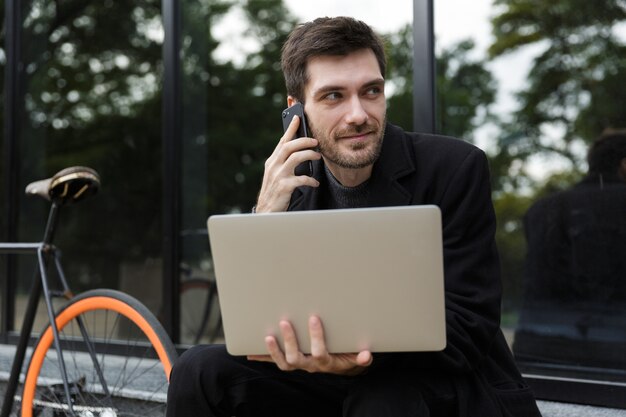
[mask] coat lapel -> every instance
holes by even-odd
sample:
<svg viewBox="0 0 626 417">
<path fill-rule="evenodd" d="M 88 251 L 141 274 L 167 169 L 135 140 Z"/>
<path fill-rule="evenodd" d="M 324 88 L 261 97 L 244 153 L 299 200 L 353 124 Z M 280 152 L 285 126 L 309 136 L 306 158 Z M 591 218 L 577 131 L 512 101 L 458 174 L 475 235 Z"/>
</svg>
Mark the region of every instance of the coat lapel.
<svg viewBox="0 0 626 417">
<path fill-rule="evenodd" d="M 401 129 L 388 123 L 385 130 L 385 136 L 381 153 L 378 160 L 374 165 L 371 179 L 370 202 L 370 207 L 385 206 L 401 206 L 411 204 L 412 192 L 401 184 L 400 180 L 415 172 L 416 169 L 414 163 L 415 159 L 413 147 L 410 145 L 410 141 Z"/>
<path fill-rule="evenodd" d="M 321 185 L 317 188 L 307 187 L 300 187 L 295 190 L 292 196 L 288 211 L 313 210 L 320 209 L 321 189 L 326 186 L 326 177 L 323 171 L 324 167 L 322 159 L 317 161 L 313 161 L 313 177 L 319 181 Z"/>
</svg>

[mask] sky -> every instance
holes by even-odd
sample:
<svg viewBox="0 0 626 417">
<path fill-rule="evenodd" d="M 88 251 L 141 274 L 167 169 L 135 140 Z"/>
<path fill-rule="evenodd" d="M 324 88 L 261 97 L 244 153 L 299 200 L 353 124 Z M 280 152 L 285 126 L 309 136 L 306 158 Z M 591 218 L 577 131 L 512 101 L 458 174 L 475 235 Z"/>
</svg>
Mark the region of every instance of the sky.
<svg viewBox="0 0 626 417">
<path fill-rule="evenodd" d="M 329 16 L 329 17 L 342 15 L 349 16 L 362 20 L 381 32 L 387 32 L 395 30 L 413 21 L 413 13 L 412 0 L 389 0 L 385 1 L 375 0 L 316 0 L 312 1 L 300 0 L 284 0 L 285 3 L 295 16 L 303 18 L 303 21 L 311 20 L 317 17 Z"/>
</svg>

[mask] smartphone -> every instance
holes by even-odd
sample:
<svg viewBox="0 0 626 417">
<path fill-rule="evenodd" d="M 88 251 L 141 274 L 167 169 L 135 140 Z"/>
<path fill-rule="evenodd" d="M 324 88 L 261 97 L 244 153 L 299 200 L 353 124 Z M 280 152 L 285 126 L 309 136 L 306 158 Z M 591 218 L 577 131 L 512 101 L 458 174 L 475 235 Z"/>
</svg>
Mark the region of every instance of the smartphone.
<svg viewBox="0 0 626 417">
<path fill-rule="evenodd" d="M 282 122 L 284 131 L 286 131 L 295 115 L 299 116 L 300 122 L 297 132 L 291 140 L 302 137 L 310 137 L 305 115 L 304 111 L 304 107 L 301 103 L 297 103 L 282 111 Z M 312 161 L 309 160 L 302 163 L 297 166 L 294 171 L 295 175 L 305 175 L 312 176 L 313 168 Z"/>
</svg>

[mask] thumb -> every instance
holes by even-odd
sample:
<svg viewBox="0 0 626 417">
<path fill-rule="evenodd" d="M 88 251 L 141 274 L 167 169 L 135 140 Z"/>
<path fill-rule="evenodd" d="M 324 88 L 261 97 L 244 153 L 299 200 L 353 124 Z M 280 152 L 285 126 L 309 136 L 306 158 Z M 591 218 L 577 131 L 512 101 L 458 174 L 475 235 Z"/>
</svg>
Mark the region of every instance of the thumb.
<svg viewBox="0 0 626 417">
<path fill-rule="evenodd" d="M 359 352 L 356 358 L 356 362 L 358 366 L 362 366 L 365 367 L 370 366 L 373 361 L 373 357 L 370 351 L 362 351 L 360 352 Z"/>
</svg>

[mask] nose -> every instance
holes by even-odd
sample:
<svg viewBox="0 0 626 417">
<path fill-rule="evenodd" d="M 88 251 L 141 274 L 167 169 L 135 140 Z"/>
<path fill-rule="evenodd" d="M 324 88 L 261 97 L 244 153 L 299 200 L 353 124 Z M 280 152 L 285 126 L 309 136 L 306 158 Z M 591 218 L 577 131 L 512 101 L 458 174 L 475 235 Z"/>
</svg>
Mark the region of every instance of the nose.
<svg viewBox="0 0 626 417">
<path fill-rule="evenodd" d="M 347 103 L 349 107 L 347 110 L 346 119 L 346 123 L 352 125 L 360 125 L 365 124 L 369 117 L 361 101 L 360 97 L 356 96 L 351 99 Z"/>
</svg>

